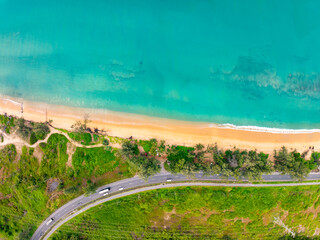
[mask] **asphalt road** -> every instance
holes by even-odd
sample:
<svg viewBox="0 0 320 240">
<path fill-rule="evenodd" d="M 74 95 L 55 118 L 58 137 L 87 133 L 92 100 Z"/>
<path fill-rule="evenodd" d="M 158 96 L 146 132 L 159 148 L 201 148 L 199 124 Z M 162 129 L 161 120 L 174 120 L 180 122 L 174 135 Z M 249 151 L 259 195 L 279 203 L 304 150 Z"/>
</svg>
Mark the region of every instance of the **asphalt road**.
<svg viewBox="0 0 320 240">
<path fill-rule="evenodd" d="M 87 197 L 83 195 L 76 198 L 59 208 L 44 221 L 38 228 L 32 237 L 31 240 L 47 239 L 57 228 L 70 219 L 92 207 L 107 201 L 144 191 L 162 188 L 184 186 L 219 186 L 242 187 L 266 187 L 281 186 L 304 185 L 320 185 L 320 182 L 270 184 L 256 184 L 234 183 L 197 182 L 177 183 L 173 183 L 175 182 L 191 180 L 185 176 L 180 174 L 176 175 L 173 175 L 169 173 L 162 173 L 152 177 L 146 182 L 137 176 L 132 178 L 126 179 L 109 184 L 99 188 L 97 192 Z M 274 174 L 262 176 L 265 181 L 288 181 L 293 180 L 287 175 Z M 218 175 L 202 176 L 204 175 L 200 173 L 195 175 L 195 180 L 201 181 L 214 180 L 221 180 Z M 320 174 L 315 173 L 309 175 L 305 180 L 320 180 Z M 109 195 L 103 196 L 103 194 L 99 194 L 100 190 L 105 188 L 110 187 Z M 46 224 L 51 218 L 55 219 L 49 224 Z M 155 186 L 147 186 L 153 184 L 159 184 Z M 166 181 L 171 178 L 171 183 Z M 82 210 L 76 210 L 83 207 L 85 206 Z M 88 203 L 95 201 L 94 203 L 90 204 Z M 231 178 L 228 180 L 236 180 Z M 122 190 L 118 190 L 121 188 L 125 188 Z M 47 235 L 48 229 L 50 231 Z"/>
</svg>

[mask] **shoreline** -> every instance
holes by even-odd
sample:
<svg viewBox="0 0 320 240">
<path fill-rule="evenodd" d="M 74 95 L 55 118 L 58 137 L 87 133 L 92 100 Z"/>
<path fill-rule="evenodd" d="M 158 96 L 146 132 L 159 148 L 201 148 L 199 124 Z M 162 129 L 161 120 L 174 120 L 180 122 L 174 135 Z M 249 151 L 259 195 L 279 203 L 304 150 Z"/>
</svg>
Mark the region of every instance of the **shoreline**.
<svg viewBox="0 0 320 240">
<path fill-rule="evenodd" d="M 269 153 L 273 153 L 274 149 L 278 149 L 284 145 L 290 150 L 296 149 L 300 152 L 308 150 L 310 146 L 315 146 L 315 150 L 320 150 L 320 129 L 283 129 L 248 126 L 236 126 L 232 124 L 216 124 L 200 122 L 193 122 L 153 117 L 129 113 L 117 112 L 108 110 L 70 107 L 66 106 L 49 104 L 40 102 L 34 102 L 0 95 L 0 114 L 6 113 L 9 115 L 14 115 L 29 120 L 42 122 L 52 120 L 52 124 L 56 127 L 70 130 L 73 123 L 77 120 L 83 119 L 84 114 L 89 114 L 89 118 L 92 122 L 88 125 L 91 127 L 96 127 L 102 130 L 106 130 L 108 135 L 126 138 L 132 136 L 137 139 L 146 139 L 155 138 L 159 140 L 164 140 L 169 144 L 192 146 L 196 144 L 201 143 L 205 145 L 217 143 L 220 148 L 232 148 L 235 146 L 241 149 L 255 149 Z M 23 107 L 23 113 L 21 113 L 21 107 Z"/>
</svg>

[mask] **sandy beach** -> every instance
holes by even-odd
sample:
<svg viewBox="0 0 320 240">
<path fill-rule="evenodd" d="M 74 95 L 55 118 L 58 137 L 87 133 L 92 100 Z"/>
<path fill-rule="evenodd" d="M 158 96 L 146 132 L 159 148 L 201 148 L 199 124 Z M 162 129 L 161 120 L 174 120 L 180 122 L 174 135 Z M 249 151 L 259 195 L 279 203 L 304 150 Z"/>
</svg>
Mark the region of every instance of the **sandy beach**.
<svg viewBox="0 0 320 240">
<path fill-rule="evenodd" d="M 271 132 L 270 130 L 262 131 L 263 128 L 255 130 L 251 128 L 245 129 L 246 128 L 236 129 L 235 127 L 226 125 L 222 126 L 206 123 L 192 122 L 158 118 L 135 114 L 125 113 L 96 109 L 76 108 L 29 101 L 2 96 L 0 102 L 0 113 L 22 117 L 28 120 L 43 122 L 47 120 L 53 120 L 52 125 L 59 128 L 70 129 L 71 125 L 77 120 L 83 119 L 84 114 L 89 114 L 91 122 L 89 126 L 99 128 L 107 131 L 108 135 L 126 138 L 132 136 L 136 139 L 147 139 L 154 138 L 164 140 L 169 144 L 176 144 L 190 146 L 200 143 L 205 145 L 217 143 L 219 147 L 225 148 L 230 148 L 237 147 L 241 149 L 255 149 L 269 153 L 273 153 L 273 150 L 285 146 L 290 149 L 296 149 L 300 152 L 306 151 L 310 146 L 314 146 L 316 150 L 320 150 L 320 131 L 306 131 L 296 132 L 280 130 L 277 132 Z M 23 113 L 21 113 L 21 103 L 23 107 Z"/>
</svg>

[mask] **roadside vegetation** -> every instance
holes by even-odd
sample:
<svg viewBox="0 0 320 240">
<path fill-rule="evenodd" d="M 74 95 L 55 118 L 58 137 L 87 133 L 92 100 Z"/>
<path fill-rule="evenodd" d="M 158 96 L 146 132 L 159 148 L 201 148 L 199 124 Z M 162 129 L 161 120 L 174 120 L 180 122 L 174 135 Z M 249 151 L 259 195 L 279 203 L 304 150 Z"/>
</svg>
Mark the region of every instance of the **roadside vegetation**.
<svg viewBox="0 0 320 240">
<path fill-rule="evenodd" d="M 208 175 L 217 174 L 223 179 L 227 179 L 233 177 L 239 180 L 245 178 L 251 181 L 262 181 L 262 174 L 269 174 L 276 171 L 282 174 L 288 174 L 295 180 L 302 181 L 312 170 L 316 170 L 320 164 L 320 153 L 316 152 L 312 152 L 310 160 L 305 159 L 304 155 L 294 151 L 290 152 L 284 147 L 279 150 L 275 150 L 273 156 L 254 150 L 248 151 L 235 148 L 225 150 L 221 149 L 216 145 L 209 145 L 206 147 L 199 143 L 195 147 L 175 146 L 165 145 L 164 141 L 159 142 L 155 139 L 150 140 L 142 140 L 136 141 L 130 140 L 131 145 L 127 143 L 129 140 L 122 142 L 122 148 L 124 155 L 128 158 L 132 158 L 134 150 L 138 155 L 138 146 L 141 146 L 147 154 L 147 156 L 161 157 L 165 161 L 164 166 L 166 170 L 174 174 L 183 174 L 193 178 L 196 172 L 202 172 Z M 131 153 L 126 149 L 131 146 Z"/>
<path fill-rule="evenodd" d="M 6 135 L 15 134 L 34 147 L 27 147 L 20 143 L 16 145 L 10 144 L 0 147 L 0 238 L 11 239 L 29 239 L 36 228 L 49 214 L 70 200 L 82 194 L 89 195 L 95 191 L 99 186 L 138 174 L 142 178 L 146 180 L 161 171 L 161 161 L 165 169 L 175 174 L 181 173 L 193 178 L 196 173 L 201 171 L 207 174 L 219 174 L 223 180 L 232 177 L 239 179 L 245 178 L 251 181 L 260 181 L 262 175 L 277 171 L 283 174 L 288 174 L 297 180 L 303 180 L 311 171 L 316 169 L 320 163 L 320 153 L 312 152 L 310 160 L 305 159 L 305 154 L 301 154 L 294 151 L 290 152 L 285 148 L 275 151 L 273 156 L 255 151 L 245 151 L 237 149 L 222 150 L 215 145 L 204 146 L 200 144 L 193 147 L 177 146 L 171 146 L 155 139 L 145 140 L 125 139 L 117 137 L 106 136 L 106 132 L 95 128 L 91 129 L 88 125 L 90 121 L 86 115 L 82 121 L 77 121 L 72 127 L 72 131 L 57 129 L 62 134 L 54 133 L 44 142 L 38 142 L 46 138 L 51 131 L 47 123 L 36 123 L 15 117 L 0 115 L 0 127 L 2 131 L 0 135 L 0 144 Z M 272 156 L 274 161 L 269 160 Z"/>
<path fill-rule="evenodd" d="M 275 219 L 279 218 L 284 224 L 296 234 L 295 239 L 316 239 L 319 233 L 318 228 L 320 220 L 317 214 L 320 210 L 320 186 L 303 186 L 301 187 L 248 188 L 198 187 L 173 188 L 163 189 L 145 192 L 104 203 L 85 212 L 66 223 L 51 237 L 52 240 L 73 239 L 112 239 L 116 238 L 123 239 L 292 239 L 283 227 L 275 223 Z"/>
<path fill-rule="evenodd" d="M 216 146 L 208 146 L 206 150 L 198 145 L 197 149 L 191 147 L 177 146 L 172 146 L 167 149 L 167 159 L 165 166 L 167 170 L 175 174 L 180 173 L 193 177 L 195 173 L 201 171 L 207 174 L 219 174 L 221 178 L 226 179 L 233 177 L 237 179 L 247 178 L 249 181 L 256 180 L 262 180 L 262 174 L 269 174 L 274 171 L 278 171 L 282 174 L 289 174 L 294 180 L 303 180 L 310 172 L 318 167 L 319 161 L 314 159 L 315 157 L 319 157 L 318 153 L 314 152 L 310 160 L 306 160 L 298 153 L 294 151 L 289 153 L 285 147 L 278 151 L 275 151 L 274 156 L 275 161 L 273 162 L 269 159 L 269 155 L 261 152 L 253 151 L 243 151 L 235 148 L 230 150 L 224 150 L 220 149 Z"/>
<path fill-rule="evenodd" d="M 160 172 L 161 168 L 160 163 L 160 161 L 154 158 L 156 157 L 152 156 L 149 156 L 147 152 L 143 154 L 144 153 L 141 154 L 136 143 L 133 143 L 129 141 L 127 141 L 122 144 L 122 148 L 121 153 L 122 155 L 126 160 L 129 164 L 131 172 L 133 173 L 137 172 L 142 178 L 146 180 L 151 176 L 155 174 Z"/>
</svg>

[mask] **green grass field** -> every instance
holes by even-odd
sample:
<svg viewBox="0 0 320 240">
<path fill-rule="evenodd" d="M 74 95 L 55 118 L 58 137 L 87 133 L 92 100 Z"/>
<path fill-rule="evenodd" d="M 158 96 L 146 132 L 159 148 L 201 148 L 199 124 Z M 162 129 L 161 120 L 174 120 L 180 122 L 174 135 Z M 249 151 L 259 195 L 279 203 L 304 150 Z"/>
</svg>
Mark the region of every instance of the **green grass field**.
<svg viewBox="0 0 320 240">
<path fill-rule="evenodd" d="M 274 223 L 274 219 L 279 217 L 285 225 L 304 240 L 318 232 L 317 228 L 320 224 L 320 219 L 318 215 L 320 202 L 320 186 L 305 186 L 303 187 L 246 188 L 201 187 L 171 188 L 146 192 L 111 201 L 89 210 L 73 219 L 61 227 L 51 238 L 55 240 L 60 239 L 277 239 L 281 238 L 288 239 L 284 227 Z"/>
</svg>

